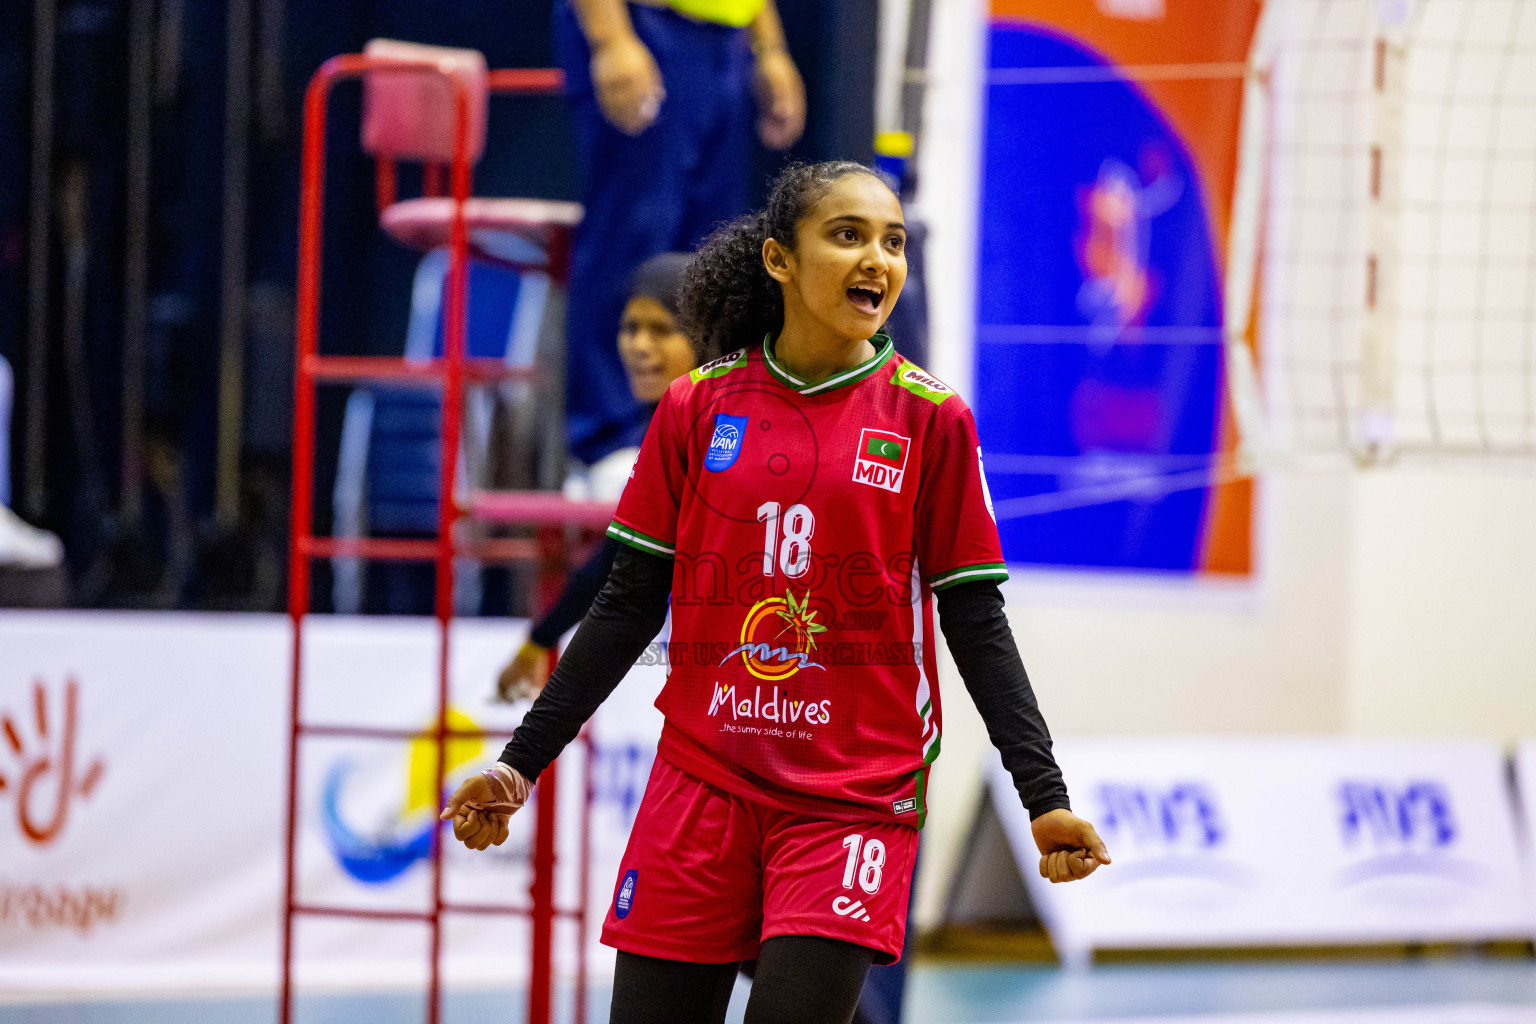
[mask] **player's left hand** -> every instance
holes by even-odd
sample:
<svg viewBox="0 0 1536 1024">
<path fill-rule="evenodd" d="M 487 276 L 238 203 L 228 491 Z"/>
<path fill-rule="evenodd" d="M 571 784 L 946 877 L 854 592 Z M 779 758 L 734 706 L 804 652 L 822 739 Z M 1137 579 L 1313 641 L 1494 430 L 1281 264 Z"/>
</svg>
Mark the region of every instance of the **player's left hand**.
<svg viewBox="0 0 1536 1024">
<path fill-rule="evenodd" d="M 474 809 L 469 809 L 453 817 L 455 837 L 471 850 L 483 850 L 493 845 L 500 845 L 509 835 L 509 816 L 484 812 Z"/>
<path fill-rule="evenodd" d="M 1065 809 L 1056 809 L 1040 816 L 1032 821 L 1032 833 L 1041 854 L 1040 875 L 1054 883 L 1071 881 L 1087 877 L 1101 864 L 1111 864 L 1111 859 L 1102 841 L 1090 823 Z"/>
<path fill-rule="evenodd" d="M 523 806 L 531 791 L 532 783 L 508 766 L 500 765 L 471 776 L 450 796 L 440 816 L 442 821 L 452 821 L 455 837 L 471 850 L 483 850 L 492 845 L 500 845 L 508 837 L 510 816 Z"/>
<path fill-rule="evenodd" d="M 757 126 L 759 136 L 763 144 L 770 149 L 781 150 L 793 145 L 803 134 L 806 118 L 806 101 L 804 85 L 796 66 L 786 51 L 778 49 L 759 54 L 756 61 L 755 89 L 759 111 Z"/>
</svg>

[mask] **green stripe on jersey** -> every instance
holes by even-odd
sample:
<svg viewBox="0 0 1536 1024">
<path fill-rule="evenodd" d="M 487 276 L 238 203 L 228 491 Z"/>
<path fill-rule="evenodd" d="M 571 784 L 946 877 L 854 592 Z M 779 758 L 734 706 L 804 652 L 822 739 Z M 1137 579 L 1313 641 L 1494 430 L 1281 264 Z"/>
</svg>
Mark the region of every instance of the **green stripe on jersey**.
<svg viewBox="0 0 1536 1024">
<path fill-rule="evenodd" d="M 923 749 L 924 755 L 923 765 L 931 765 L 938 755 L 941 744 L 941 734 L 936 725 L 933 730 L 933 738 L 925 741 Z M 932 702 L 930 698 L 920 710 L 919 714 L 924 730 L 925 737 L 929 725 L 932 724 L 931 712 L 932 708 Z"/>
<path fill-rule="evenodd" d="M 822 381 L 808 384 L 788 372 L 773 354 L 773 336 L 766 337 L 763 346 L 764 362 L 769 374 L 781 383 L 803 395 L 809 396 L 822 394 L 857 383 L 878 370 L 890 357 L 894 351 L 894 345 L 890 338 L 878 333 L 868 339 L 877 349 L 875 355 L 857 366 L 841 371 Z"/>
<path fill-rule="evenodd" d="M 932 589 L 939 590 L 959 583 L 982 579 L 992 579 L 1000 582 L 1008 579 L 1007 567 L 1002 563 L 984 563 L 960 567 L 928 577 L 927 582 Z"/>
<path fill-rule="evenodd" d="M 929 768 L 926 766 L 915 773 L 915 782 L 917 809 L 917 818 L 915 826 L 919 831 L 925 826 L 927 812 L 926 793 Z"/>
<path fill-rule="evenodd" d="M 608 536 L 646 553 L 670 558 L 675 556 L 675 547 L 614 520 L 606 531 Z"/>
</svg>

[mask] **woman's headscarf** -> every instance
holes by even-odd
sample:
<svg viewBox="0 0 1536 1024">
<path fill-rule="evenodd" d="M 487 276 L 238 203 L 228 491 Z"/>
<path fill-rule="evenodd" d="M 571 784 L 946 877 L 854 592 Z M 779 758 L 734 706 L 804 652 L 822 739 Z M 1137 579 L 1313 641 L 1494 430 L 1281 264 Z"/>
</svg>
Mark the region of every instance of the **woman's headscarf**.
<svg viewBox="0 0 1536 1024">
<path fill-rule="evenodd" d="M 630 281 L 629 298 L 643 296 L 659 302 L 676 319 L 678 312 L 678 290 L 683 269 L 692 257 L 690 253 L 664 252 L 651 257 L 638 266 Z"/>
</svg>

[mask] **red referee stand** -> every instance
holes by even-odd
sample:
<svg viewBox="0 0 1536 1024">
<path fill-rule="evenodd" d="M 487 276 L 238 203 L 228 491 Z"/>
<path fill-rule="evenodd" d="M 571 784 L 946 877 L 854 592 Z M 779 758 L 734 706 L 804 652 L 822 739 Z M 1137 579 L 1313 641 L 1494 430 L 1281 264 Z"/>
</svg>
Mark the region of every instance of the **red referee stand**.
<svg viewBox="0 0 1536 1024">
<path fill-rule="evenodd" d="M 302 165 L 289 605 L 293 634 L 291 676 L 280 1022 L 293 1021 L 294 923 L 303 916 L 423 923 L 430 931 L 430 962 L 426 1021 L 440 1022 L 442 926 L 444 914 L 512 914 L 528 916 L 532 930 L 528 1024 L 549 1024 L 552 1010 L 553 925 L 557 918 L 573 921 L 577 932 L 575 1020 L 586 1020 L 586 947 L 593 743 L 584 732 L 584 803 L 578 860 L 580 898 L 574 908 L 555 905 L 558 762 L 542 774 L 534 794 L 533 880 L 526 905 L 448 903 L 443 897 L 442 826 L 436 829 L 430 853 L 430 906 L 425 910 L 376 910 L 303 903 L 296 888 L 300 741 L 313 736 L 403 741 L 429 739 L 436 745 L 436 811 L 443 808 L 447 743 L 460 738 L 506 738 L 506 734 L 449 727 L 449 678 L 454 558 L 468 556 L 496 562 L 531 560 L 546 566 L 541 587 L 546 602 L 560 586 L 559 574 L 547 570 L 563 562 L 566 526 L 605 527 L 613 506 L 595 502 L 571 502 L 547 492 L 457 493 L 456 486 L 465 387 L 531 378 L 533 371 L 465 355 L 468 265 L 474 230 L 512 231 L 543 247 L 552 276 L 563 277 L 570 230 L 580 214 L 573 204 L 471 199 L 472 168 L 484 143 L 487 93 L 554 94 L 562 88 L 558 69 L 486 70 L 478 53 L 380 41 L 363 54 L 336 56 L 317 70 L 306 92 Z M 389 212 L 423 200 L 395 203 L 395 155 L 422 160 L 429 206 L 404 211 L 411 243 L 449 245 L 443 357 L 422 361 L 377 357 L 332 357 L 319 355 L 325 132 L 329 96 L 338 81 L 382 82 L 406 108 L 402 116 L 435 137 L 390 147 L 365 120 L 364 145 L 378 158 L 378 198 L 386 229 L 392 231 Z M 310 560 L 337 557 L 433 562 L 439 642 L 435 723 L 430 730 L 382 729 L 302 720 L 304 619 L 310 614 Z M 383 380 L 442 389 L 439 521 L 435 539 L 335 538 L 313 534 L 316 386 Z M 537 526 L 537 539 L 456 540 L 455 525 L 468 519 Z"/>
</svg>

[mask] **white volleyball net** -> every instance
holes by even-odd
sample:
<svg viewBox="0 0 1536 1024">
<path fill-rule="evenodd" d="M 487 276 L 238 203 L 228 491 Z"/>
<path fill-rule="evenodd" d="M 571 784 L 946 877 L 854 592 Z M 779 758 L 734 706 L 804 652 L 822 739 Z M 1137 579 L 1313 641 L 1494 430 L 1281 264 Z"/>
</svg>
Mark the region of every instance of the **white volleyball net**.
<svg viewBox="0 0 1536 1024">
<path fill-rule="evenodd" d="M 1263 279 L 1259 297 L 1264 350 L 1256 384 L 1245 386 L 1240 366 L 1233 375 L 1235 409 L 1254 468 L 1283 465 L 1290 457 L 1347 452 L 1364 465 L 1417 457 L 1481 457 L 1536 466 L 1536 3 L 1522 0 L 1270 0 L 1252 61 L 1228 290 L 1228 321 L 1245 310 L 1245 280 Z M 1262 240 L 1245 248 L 1244 233 Z"/>
</svg>

